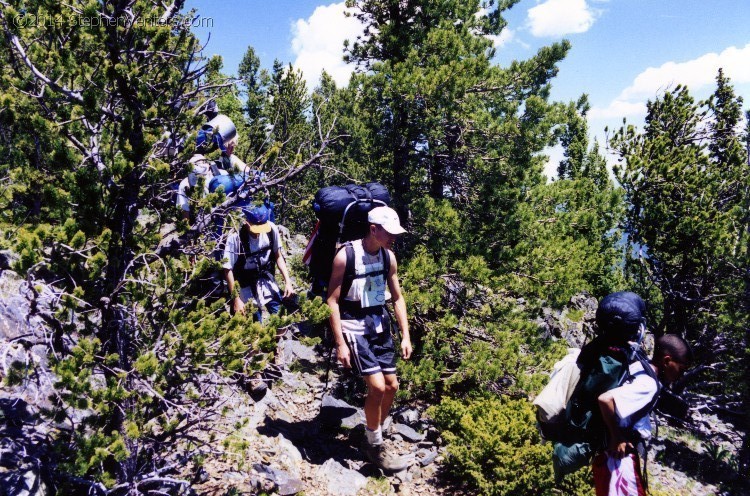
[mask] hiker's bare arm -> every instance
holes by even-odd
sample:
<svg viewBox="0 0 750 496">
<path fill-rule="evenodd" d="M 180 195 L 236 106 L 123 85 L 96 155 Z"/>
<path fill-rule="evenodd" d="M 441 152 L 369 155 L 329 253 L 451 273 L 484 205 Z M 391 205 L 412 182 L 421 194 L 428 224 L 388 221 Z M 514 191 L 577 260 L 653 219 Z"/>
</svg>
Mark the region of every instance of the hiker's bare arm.
<svg viewBox="0 0 750 496">
<path fill-rule="evenodd" d="M 251 170 L 249 166 L 235 155 L 232 155 L 231 161 L 232 167 L 237 169 L 240 173 L 247 173 L 251 172 Z"/>
<path fill-rule="evenodd" d="M 388 282 L 389 290 L 391 294 L 394 306 L 395 315 L 397 322 L 402 334 L 401 345 L 401 350 L 402 358 L 409 359 L 412 353 L 412 346 L 410 338 L 405 301 L 403 297 L 397 275 L 397 263 L 396 258 L 393 252 L 389 250 L 390 258 L 391 262 L 388 277 Z"/>
<path fill-rule="evenodd" d="M 622 458 L 626 456 L 631 452 L 633 448 L 632 444 L 628 442 L 618 424 L 618 419 L 616 411 L 615 399 L 610 390 L 602 394 L 598 397 L 598 401 L 603 420 L 608 431 L 608 450 L 611 455 L 617 458 Z"/>
<path fill-rule="evenodd" d="M 233 273 L 231 269 L 224 268 L 223 271 L 225 280 L 227 284 L 230 295 L 234 292 L 235 287 L 235 281 L 233 275 Z M 239 293 L 234 297 L 232 299 L 232 303 L 234 312 L 244 315 L 244 308 L 245 306 L 240 297 Z"/>
<path fill-rule="evenodd" d="M 338 303 L 341 291 L 346 264 L 346 250 L 341 249 L 334 258 L 331 276 L 328 289 L 327 303 L 331 310 L 331 314 L 329 320 L 334 337 L 338 360 L 344 367 L 349 368 L 351 367 L 349 350 L 344 339 L 341 324 L 340 312 Z"/>
<path fill-rule="evenodd" d="M 276 262 L 278 268 L 281 273 L 284 280 L 285 286 L 283 297 L 288 298 L 295 294 L 295 290 L 293 286 L 285 260 L 285 258 L 280 248 L 275 254 Z"/>
</svg>

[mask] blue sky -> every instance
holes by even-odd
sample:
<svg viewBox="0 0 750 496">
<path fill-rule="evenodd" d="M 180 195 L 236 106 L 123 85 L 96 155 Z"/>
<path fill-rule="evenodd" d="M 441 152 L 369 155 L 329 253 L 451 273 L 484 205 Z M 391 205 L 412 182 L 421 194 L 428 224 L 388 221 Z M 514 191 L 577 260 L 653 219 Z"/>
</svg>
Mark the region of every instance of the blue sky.
<svg viewBox="0 0 750 496">
<path fill-rule="evenodd" d="M 618 128 L 624 118 L 637 125 L 642 125 L 646 101 L 663 93 L 664 89 L 679 83 L 686 83 L 695 97 L 704 98 L 712 91 L 717 68 L 723 67 L 739 94 L 745 97 L 745 109 L 750 108 L 750 0 L 522 0 L 505 14 L 510 24 L 496 42 L 497 49 L 496 62 L 504 67 L 512 60 L 529 58 L 541 47 L 564 38 L 571 41 L 572 49 L 560 66 L 560 72 L 553 84 L 552 98 L 564 101 L 574 100 L 582 93 L 588 93 L 592 106 L 589 121 L 592 134 L 604 142 L 603 127 Z M 209 40 L 206 55 L 219 54 L 224 58 L 226 72 L 234 73 L 247 47 L 254 46 L 263 67 L 269 68 L 275 58 L 303 70 L 310 85 L 314 85 L 323 67 L 333 75 L 339 85 L 345 84 L 351 71 L 341 60 L 343 39 L 355 37 L 360 28 L 354 19 L 343 17 L 344 4 L 307 0 L 221 0 L 188 0 L 187 8 L 195 8 L 200 16 L 211 19 L 212 28 L 195 28 L 202 41 Z M 552 150 L 551 172 L 559 159 L 559 150 Z"/>
</svg>

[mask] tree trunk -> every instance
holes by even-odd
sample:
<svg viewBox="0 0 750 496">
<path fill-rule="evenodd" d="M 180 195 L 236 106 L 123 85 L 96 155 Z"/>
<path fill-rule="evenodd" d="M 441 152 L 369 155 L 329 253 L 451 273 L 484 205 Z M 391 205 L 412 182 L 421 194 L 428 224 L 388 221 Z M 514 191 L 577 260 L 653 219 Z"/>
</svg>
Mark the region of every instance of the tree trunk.
<svg viewBox="0 0 750 496">
<path fill-rule="evenodd" d="M 392 165 L 393 179 L 393 194 L 392 198 L 394 206 L 400 217 L 402 224 L 408 222 L 409 205 L 411 193 L 409 170 L 409 156 L 408 141 L 402 136 L 399 144 L 394 152 Z"/>
<path fill-rule="evenodd" d="M 445 177 L 445 164 L 446 160 L 444 158 L 434 157 L 430 173 L 430 196 L 435 199 L 439 200 L 444 197 Z"/>
</svg>

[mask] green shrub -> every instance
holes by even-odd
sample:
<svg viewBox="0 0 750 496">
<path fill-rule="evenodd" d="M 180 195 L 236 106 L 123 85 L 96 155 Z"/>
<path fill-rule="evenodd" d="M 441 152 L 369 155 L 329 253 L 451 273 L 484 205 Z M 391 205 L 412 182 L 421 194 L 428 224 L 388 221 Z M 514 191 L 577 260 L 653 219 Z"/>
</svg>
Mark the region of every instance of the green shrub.
<svg viewBox="0 0 750 496">
<path fill-rule="evenodd" d="M 581 471 L 567 478 L 561 486 L 555 486 L 551 460 L 551 445 L 542 443 L 535 426 L 534 408 L 529 401 L 504 398 L 486 398 L 470 401 L 447 399 L 429 411 L 443 432 L 449 455 L 446 464 L 451 474 L 467 482 L 481 494 L 488 495 L 537 495 L 556 494 L 587 495 L 593 494 L 590 470 Z"/>
</svg>

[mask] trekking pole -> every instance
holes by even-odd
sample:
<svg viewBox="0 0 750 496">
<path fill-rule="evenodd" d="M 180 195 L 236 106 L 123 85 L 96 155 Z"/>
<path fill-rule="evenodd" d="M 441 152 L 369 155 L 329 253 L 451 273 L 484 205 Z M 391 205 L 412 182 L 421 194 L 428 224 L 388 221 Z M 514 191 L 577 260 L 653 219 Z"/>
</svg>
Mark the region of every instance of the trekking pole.
<svg viewBox="0 0 750 496">
<path fill-rule="evenodd" d="M 329 341 L 329 345 L 328 356 L 326 360 L 326 366 L 325 383 L 319 409 L 319 416 L 322 412 L 323 400 L 328 389 L 331 369 L 331 362 L 334 345 L 334 341 L 330 335 Z M 326 330 L 325 334 L 328 335 L 328 331 L 330 327 L 328 323 L 325 326 Z"/>
<path fill-rule="evenodd" d="M 391 325 L 390 330 L 392 337 L 400 343 L 401 329 L 390 308 L 388 305 L 383 305 L 384 308 L 390 320 Z"/>
</svg>

